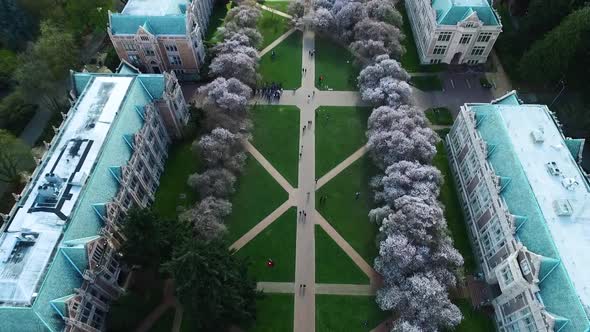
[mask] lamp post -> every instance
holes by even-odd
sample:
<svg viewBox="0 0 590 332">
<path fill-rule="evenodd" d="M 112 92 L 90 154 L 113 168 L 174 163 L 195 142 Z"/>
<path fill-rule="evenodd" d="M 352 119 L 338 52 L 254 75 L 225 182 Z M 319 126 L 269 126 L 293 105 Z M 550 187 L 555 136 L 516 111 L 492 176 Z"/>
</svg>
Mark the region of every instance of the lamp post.
<svg viewBox="0 0 590 332">
<path fill-rule="evenodd" d="M 561 89 L 557 95 L 553 100 L 549 106 L 550 109 L 552 106 L 557 100 L 561 95 L 565 89 L 566 85 L 564 79 L 562 79 L 558 82 L 562 85 Z"/>
</svg>

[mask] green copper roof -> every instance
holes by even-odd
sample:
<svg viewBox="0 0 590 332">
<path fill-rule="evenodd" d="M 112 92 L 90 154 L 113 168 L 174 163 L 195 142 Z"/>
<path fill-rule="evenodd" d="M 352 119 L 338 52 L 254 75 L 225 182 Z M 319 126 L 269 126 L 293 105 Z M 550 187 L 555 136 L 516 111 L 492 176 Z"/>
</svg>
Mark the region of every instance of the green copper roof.
<svg viewBox="0 0 590 332">
<path fill-rule="evenodd" d="M 186 28 L 185 15 L 150 16 L 137 15 L 127 15 L 115 13 L 111 13 L 110 20 L 111 24 L 110 26 L 113 34 L 135 34 L 140 26 L 149 25 L 149 32 L 155 35 L 186 35 Z"/>
<path fill-rule="evenodd" d="M 41 320 L 33 308 L 29 307 L 2 307 L 0 310 L 0 327 L 2 327 L 2 331 L 19 331 L 42 332 L 51 331 Z"/>
<path fill-rule="evenodd" d="M 565 143 L 570 152 L 576 161 L 578 162 L 581 160 L 582 154 L 582 149 L 584 145 L 585 140 L 583 139 L 567 139 L 566 138 Z"/>
<path fill-rule="evenodd" d="M 85 244 L 97 238 L 103 222 L 95 207 L 113 200 L 119 189 L 119 184 L 111 172 L 111 168 L 125 165 L 133 153 L 123 138 L 137 132 L 143 126 L 143 120 L 136 108 L 143 107 L 155 99 L 161 98 L 164 90 L 164 77 L 160 75 L 149 75 L 135 74 L 116 116 L 99 153 L 98 157 L 68 222 L 62 239 L 43 280 L 32 306 L 20 308 L 4 306 L 0 306 L 0 331 L 19 332 L 29 332 L 62 331 L 64 327 L 65 302 L 83 282 L 82 274 L 89 264 Z M 80 95 L 94 76 L 131 76 L 127 74 L 93 74 L 79 73 L 72 76 L 74 87 Z"/>
<path fill-rule="evenodd" d="M 546 264 L 542 267 L 544 278 L 540 285 L 540 294 L 548 312 L 567 318 L 570 322 L 564 325 L 561 331 L 566 332 L 584 331 L 590 327 L 590 323 L 567 272 L 560 262 L 560 256 L 547 225 L 544 217 L 517 154 L 514 150 L 508 131 L 500 113 L 493 104 L 485 104 L 481 105 L 470 105 L 470 109 L 475 112 L 476 119 L 479 124 L 476 129 L 487 144 L 496 145 L 496 150 L 487 158 L 497 176 L 510 177 L 511 182 L 501 193 L 508 207 L 511 214 L 526 217 L 526 221 L 519 223 L 516 237 L 531 251 L 545 257 Z M 497 102 L 501 104 L 512 104 L 516 99 L 508 98 Z"/>
<path fill-rule="evenodd" d="M 474 13 L 476 13 L 478 17 L 483 23 L 485 25 L 489 25 L 493 26 L 500 25 L 498 18 L 489 4 L 486 0 L 432 0 L 432 6 L 436 13 L 437 23 L 443 25 L 455 25 L 469 17 Z"/>
</svg>

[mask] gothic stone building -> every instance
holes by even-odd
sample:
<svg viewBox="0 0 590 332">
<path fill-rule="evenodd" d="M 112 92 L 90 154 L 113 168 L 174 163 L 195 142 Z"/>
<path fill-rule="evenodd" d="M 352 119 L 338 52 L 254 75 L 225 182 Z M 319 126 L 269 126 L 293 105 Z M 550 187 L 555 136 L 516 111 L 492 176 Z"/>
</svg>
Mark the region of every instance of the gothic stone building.
<svg viewBox="0 0 590 332">
<path fill-rule="evenodd" d="M 488 104 L 465 104 L 445 140 L 453 175 L 464 212 L 468 230 L 482 274 L 489 287 L 489 298 L 480 305 L 493 305 L 499 331 L 541 331 L 590 332 L 589 310 L 590 301 L 590 182 L 580 166 L 584 140 L 564 138 L 557 121 L 546 105 L 523 105 L 514 91 Z"/>
<path fill-rule="evenodd" d="M 440 63 L 455 64 L 466 64 L 473 65 L 486 62 L 488 56 L 502 29 L 499 16 L 490 5 L 487 0 L 413 0 L 405 2 L 408 15 L 412 28 L 415 42 L 418 52 L 421 64 L 436 64 Z"/>
<path fill-rule="evenodd" d="M 187 120 L 187 110 L 182 93 L 174 74 L 141 74 L 133 67 L 123 64 L 117 74 L 98 74 L 80 73 L 72 74 L 72 97 L 76 100 L 50 143 L 46 143 L 48 148 L 23 191 L 15 196 L 17 202 L 8 215 L 4 215 L 5 222 L 0 231 L 0 332 L 81 331 L 92 332 L 103 331 L 110 302 L 121 295 L 127 274 L 121 263 L 117 251 L 124 238 L 119 232 L 120 224 L 131 206 L 146 207 L 152 203 L 167 156 L 171 139 L 181 135 L 180 128 Z"/>
<path fill-rule="evenodd" d="M 121 13 L 109 13 L 108 33 L 118 55 L 121 60 L 125 60 L 137 67 L 144 73 L 158 73 L 174 71 L 179 78 L 192 79 L 197 77 L 205 58 L 205 48 L 203 42 L 214 2 L 213 0 L 129 0 Z"/>
</svg>

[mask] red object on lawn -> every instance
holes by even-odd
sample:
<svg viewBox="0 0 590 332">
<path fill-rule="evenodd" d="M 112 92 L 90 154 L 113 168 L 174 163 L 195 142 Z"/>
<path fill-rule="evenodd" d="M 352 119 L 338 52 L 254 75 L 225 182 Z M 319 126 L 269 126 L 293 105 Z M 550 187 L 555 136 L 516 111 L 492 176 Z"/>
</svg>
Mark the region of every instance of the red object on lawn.
<svg viewBox="0 0 590 332">
<path fill-rule="evenodd" d="M 272 259 L 268 259 L 267 262 L 267 266 L 270 267 L 274 267 L 275 264 L 273 260 Z"/>
</svg>

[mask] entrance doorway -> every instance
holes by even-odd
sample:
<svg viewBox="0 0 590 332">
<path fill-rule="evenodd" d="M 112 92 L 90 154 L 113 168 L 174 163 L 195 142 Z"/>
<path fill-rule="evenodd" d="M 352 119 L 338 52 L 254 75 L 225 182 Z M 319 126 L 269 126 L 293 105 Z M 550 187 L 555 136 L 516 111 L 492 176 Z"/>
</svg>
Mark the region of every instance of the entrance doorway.
<svg viewBox="0 0 590 332">
<path fill-rule="evenodd" d="M 160 74 L 161 72 L 160 68 L 158 66 L 154 66 L 153 65 L 152 70 L 155 74 Z"/>
<path fill-rule="evenodd" d="M 451 61 L 451 64 L 458 64 L 461 62 L 459 62 L 462 56 L 462 52 L 456 52 Z"/>
</svg>

